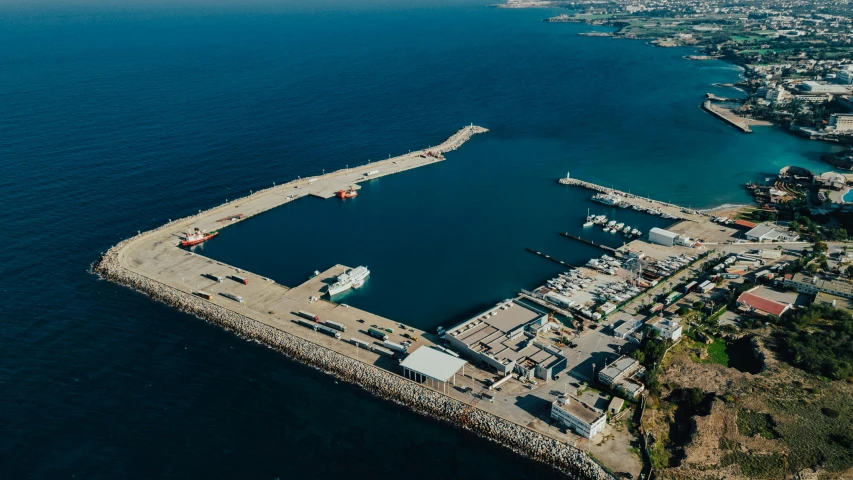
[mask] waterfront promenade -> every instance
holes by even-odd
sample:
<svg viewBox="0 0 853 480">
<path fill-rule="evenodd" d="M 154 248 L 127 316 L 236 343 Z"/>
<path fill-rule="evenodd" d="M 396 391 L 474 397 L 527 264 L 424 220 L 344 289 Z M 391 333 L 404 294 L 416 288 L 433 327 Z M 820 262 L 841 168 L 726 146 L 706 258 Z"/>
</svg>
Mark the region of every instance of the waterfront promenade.
<svg viewBox="0 0 853 480">
<path fill-rule="evenodd" d="M 349 341 L 352 337 L 374 344 L 366 332 L 371 325 L 393 330 L 388 339 L 399 343 L 413 336 L 417 338 L 409 349 L 428 348 L 438 340 L 427 332 L 403 326 L 392 320 L 355 308 L 322 299 L 324 287 L 348 267 L 337 264 L 295 288 L 278 284 L 271 279 L 208 258 L 177 246 L 187 229 L 198 228 L 206 231 L 223 228 L 307 195 L 330 198 L 338 191 L 378 177 L 428 165 L 444 159 L 442 154 L 457 149 L 474 135 L 486 132 L 485 128 L 471 125 L 460 130 L 439 145 L 385 160 L 274 186 L 185 218 L 177 220 L 119 243 L 94 264 L 94 271 L 107 279 L 130 287 L 163 302 L 281 351 L 300 361 L 362 386 L 376 395 L 408 406 L 418 412 L 457 424 L 521 453 L 549 464 L 577 478 L 590 479 L 609 478 L 608 474 L 587 455 L 568 444 L 572 437 L 537 420 L 536 416 L 518 408 L 507 411 L 487 402 L 477 405 L 471 394 L 460 389 L 451 389 L 445 394 L 398 376 L 397 361 L 357 347 Z M 348 327 L 339 340 L 296 323 L 298 311 L 307 311 Z M 481 390 L 488 373 L 472 369 L 459 383 Z M 244 300 L 238 303 L 222 294 L 239 295 Z M 198 297 L 199 290 L 212 294 L 211 300 Z M 236 281 L 232 276 L 248 279 L 246 284 Z M 222 282 L 210 279 L 207 275 L 222 277 Z"/>
</svg>

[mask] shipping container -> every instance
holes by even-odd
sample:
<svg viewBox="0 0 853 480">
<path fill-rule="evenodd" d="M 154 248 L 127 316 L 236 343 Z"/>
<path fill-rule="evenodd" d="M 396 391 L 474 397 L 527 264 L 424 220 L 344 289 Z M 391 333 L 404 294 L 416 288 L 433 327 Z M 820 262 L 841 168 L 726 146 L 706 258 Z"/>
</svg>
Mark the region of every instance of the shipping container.
<svg viewBox="0 0 853 480">
<path fill-rule="evenodd" d="M 323 325 L 316 325 L 316 330 L 333 337 L 339 339 L 341 336 L 340 332 L 338 331 Z"/>
<path fill-rule="evenodd" d="M 661 311 L 664 307 L 665 306 L 661 303 L 655 303 L 649 308 L 649 312 L 651 313 L 655 313 Z"/>
<path fill-rule="evenodd" d="M 403 353 L 407 353 L 407 347 L 404 346 L 394 342 L 387 340 L 383 342 L 384 346 L 392 350 Z"/>
<path fill-rule="evenodd" d="M 352 337 L 350 341 L 355 345 L 360 348 L 366 349 L 367 350 L 372 351 L 372 346 L 371 344 L 367 342 L 354 337 Z"/>
<path fill-rule="evenodd" d="M 232 300 L 242 303 L 243 302 L 243 298 L 241 296 L 229 293 L 221 293 L 221 295 Z"/>
<path fill-rule="evenodd" d="M 368 334 L 376 338 L 384 341 L 388 339 L 388 337 L 386 333 L 374 328 L 369 328 L 368 330 Z"/>
<path fill-rule="evenodd" d="M 684 288 L 684 293 L 688 293 L 692 291 L 697 285 L 697 282 L 695 281 L 691 281 L 691 282 L 687 284 Z"/>
<path fill-rule="evenodd" d="M 380 354 L 385 356 L 392 357 L 394 356 L 394 352 L 386 348 L 374 345 L 372 348 L 373 351 Z"/>
<path fill-rule="evenodd" d="M 315 322 L 319 322 L 320 320 L 319 316 L 316 315 L 312 313 L 304 311 L 298 311 L 297 314 L 299 316 Z"/>
<path fill-rule="evenodd" d="M 208 274 L 210 273 L 203 275 L 207 278 L 218 282 L 221 283 L 223 282 L 223 278 L 213 274 Z"/>
<path fill-rule="evenodd" d="M 327 326 L 342 332 L 346 332 L 346 326 L 340 323 L 328 320 L 323 323 Z"/>
<path fill-rule="evenodd" d="M 205 299 L 210 300 L 213 298 L 212 294 L 202 291 L 197 291 L 196 294 L 198 296 Z"/>
<path fill-rule="evenodd" d="M 248 285 L 248 279 L 246 278 L 234 275 L 231 275 L 230 277 L 231 279 L 236 281 L 245 285 Z"/>
</svg>

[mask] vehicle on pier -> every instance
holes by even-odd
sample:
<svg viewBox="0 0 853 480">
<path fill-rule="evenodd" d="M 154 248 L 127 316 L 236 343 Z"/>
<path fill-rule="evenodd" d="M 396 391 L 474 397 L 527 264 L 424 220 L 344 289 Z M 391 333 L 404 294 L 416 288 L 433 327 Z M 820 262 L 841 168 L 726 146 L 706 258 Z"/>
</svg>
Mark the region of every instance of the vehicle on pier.
<svg viewBox="0 0 853 480">
<path fill-rule="evenodd" d="M 375 328 L 369 328 L 367 332 L 367 333 L 373 337 L 383 341 L 385 341 L 388 339 L 388 335 L 384 332 Z"/>
<path fill-rule="evenodd" d="M 188 247 L 192 246 L 197 245 L 210 239 L 218 235 L 218 231 L 214 231 L 204 232 L 197 227 L 192 231 L 188 231 L 184 240 L 179 243 L 183 247 Z"/>
</svg>

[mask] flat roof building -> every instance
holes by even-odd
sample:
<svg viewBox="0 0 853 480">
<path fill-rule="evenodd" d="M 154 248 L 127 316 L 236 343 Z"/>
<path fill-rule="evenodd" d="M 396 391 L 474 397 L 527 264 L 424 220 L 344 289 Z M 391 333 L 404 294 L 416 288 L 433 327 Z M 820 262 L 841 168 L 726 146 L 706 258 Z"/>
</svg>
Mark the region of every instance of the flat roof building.
<svg viewBox="0 0 853 480">
<path fill-rule="evenodd" d="M 806 81 L 799 84 L 798 88 L 802 91 L 811 94 L 825 94 L 842 95 L 850 93 L 850 90 L 846 87 L 842 85 L 835 85 L 819 83 L 814 81 Z"/>
<path fill-rule="evenodd" d="M 464 367 L 467 362 L 463 359 L 458 358 L 428 347 L 422 346 L 410 354 L 400 363 L 403 370 L 403 376 L 416 382 L 429 384 L 433 388 L 447 393 L 447 383 L 451 382 L 455 386 L 455 375 L 461 370 L 464 375 Z"/>
<path fill-rule="evenodd" d="M 639 379 L 644 374 L 645 370 L 637 360 L 623 355 L 604 367 L 598 374 L 599 381 L 632 399 L 636 399 L 644 389 L 644 385 Z"/>
<path fill-rule="evenodd" d="M 808 276 L 801 273 L 797 273 L 790 278 L 786 277 L 783 284 L 787 287 L 795 288 L 798 293 L 812 294 L 813 295 L 821 292 L 849 299 L 853 298 L 853 286 L 848 282 L 829 277 Z"/>
<path fill-rule="evenodd" d="M 746 240 L 757 242 L 792 242 L 797 240 L 799 236 L 793 233 L 784 230 L 771 223 L 763 223 L 745 233 Z"/>
<path fill-rule="evenodd" d="M 667 246 L 673 246 L 678 236 L 678 234 L 659 228 L 655 227 L 650 230 L 649 235 L 649 242 L 657 244 Z"/>
<path fill-rule="evenodd" d="M 636 318 L 632 318 L 623 322 L 613 330 L 613 333 L 616 338 L 625 339 L 632 333 L 641 327 L 643 323 L 641 319 Z"/>
<path fill-rule="evenodd" d="M 599 434 L 604 428 L 606 424 L 606 414 L 603 412 L 585 404 L 578 399 L 568 395 L 559 396 L 552 404 L 551 413 L 551 418 L 560 422 L 580 435 L 586 438 L 592 438 Z"/>
<path fill-rule="evenodd" d="M 547 314 L 512 300 L 507 300 L 486 311 L 447 330 L 444 334 L 444 338 L 452 348 L 474 360 L 490 366 L 502 375 L 516 373 L 523 378 L 537 377 L 546 380 L 551 380 L 553 376 L 566 368 L 567 361 L 561 349 L 538 335 L 559 329 L 562 325 L 555 321 L 550 320 Z"/>
<path fill-rule="evenodd" d="M 667 319 L 660 317 L 648 324 L 649 328 L 658 333 L 658 338 L 674 341 L 678 339 L 682 336 L 682 327 L 679 322 L 679 321 L 673 318 Z"/>
</svg>

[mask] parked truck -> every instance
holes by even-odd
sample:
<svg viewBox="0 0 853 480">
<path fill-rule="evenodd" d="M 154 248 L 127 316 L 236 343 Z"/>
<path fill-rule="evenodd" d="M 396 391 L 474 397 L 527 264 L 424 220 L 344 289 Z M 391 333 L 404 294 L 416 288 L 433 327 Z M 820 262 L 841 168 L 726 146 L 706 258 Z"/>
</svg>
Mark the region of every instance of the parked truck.
<svg viewBox="0 0 853 480">
<path fill-rule="evenodd" d="M 222 283 L 223 281 L 222 277 L 220 277 L 216 275 L 208 273 L 203 275 L 205 276 L 204 277 L 215 281 L 219 283 Z"/>
<path fill-rule="evenodd" d="M 236 281 L 245 285 L 248 285 L 248 279 L 244 277 L 242 277 L 235 275 L 231 275 L 230 278 L 235 281 Z"/>
<path fill-rule="evenodd" d="M 315 322 L 319 322 L 320 320 L 319 316 L 316 315 L 312 313 L 304 311 L 299 311 L 298 310 L 297 315 L 301 317 Z"/>
<path fill-rule="evenodd" d="M 394 351 L 402 353 L 407 353 L 407 347 L 389 340 L 385 340 L 383 343 L 385 347 L 386 347 Z"/>
<path fill-rule="evenodd" d="M 323 325 L 316 324 L 316 330 L 333 337 L 337 339 L 341 338 L 341 333 L 338 331 Z"/>
<path fill-rule="evenodd" d="M 394 356 L 394 352 L 386 348 L 374 345 L 372 348 L 373 351 L 380 354 L 385 356 L 392 357 Z"/>
<path fill-rule="evenodd" d="M 370 327 L 368 330 L 368 334 L 375 338 L 379 339 L 383 341 L 387 340 L 388 338 L 387 334 L 384 332 L 375 328 Z"/>
<path fill-rule="evenodd" d="M 238 302 L 241 303 L 243 302 L 243 298 L 241 296 L 229 293 L 225 292 L 227 293 L 221 293 L 221 295 L 225 297 Z"/>
<path fill-rule="evenodd" d="M 205 299 L 210 300 L 213 298 L 212 294 L 202 291 L 198 291 L 194 293 L 200 297 Z"/>
<path fill-rule="evenodd" d="M 323 322 L 325 325 L 341 332 L 346 332 L 346 326 L 340 323 L 328 320 L 324 321 L 326 322 Z"/>
</svg>

